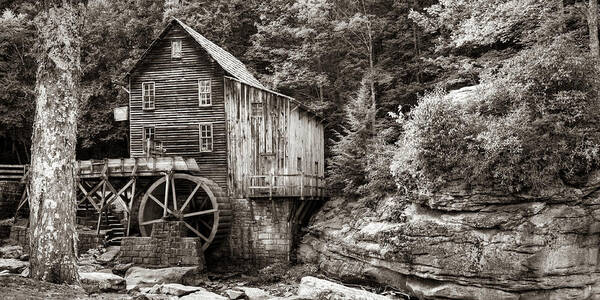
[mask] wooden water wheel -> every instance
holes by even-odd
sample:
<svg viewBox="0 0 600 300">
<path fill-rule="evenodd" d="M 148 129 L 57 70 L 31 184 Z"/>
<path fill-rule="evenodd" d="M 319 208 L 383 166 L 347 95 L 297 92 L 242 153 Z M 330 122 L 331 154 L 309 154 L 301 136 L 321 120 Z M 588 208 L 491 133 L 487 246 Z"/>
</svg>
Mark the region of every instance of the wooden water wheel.
<svg viewBox="0 0 600 300">
<path fill-rule="evenodd" d="M 203 242 L 202 250 L 206 250 L 210 246 L 216 244 L 225 238 L 230 231 L 231 217 L 230 204 L 226 195 L 216 183 L 208 179 L 187 174 L 176 173 L 163 176 L 150 186 L 144 195 L 140 204 L 138 215 L 140 233 L 144 236 L 150 236 L 153 224 L 170 220 L 182 220 L 187 230 L 185 235 L 189 237 L 199 237 Z"/>
</svg>

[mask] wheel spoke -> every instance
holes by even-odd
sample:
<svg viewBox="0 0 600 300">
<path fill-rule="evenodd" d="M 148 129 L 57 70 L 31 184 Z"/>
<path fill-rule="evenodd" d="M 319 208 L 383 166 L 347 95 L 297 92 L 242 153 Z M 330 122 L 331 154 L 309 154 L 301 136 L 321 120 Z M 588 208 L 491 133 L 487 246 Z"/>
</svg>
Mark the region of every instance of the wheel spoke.
<svg viewBox="0 0 600 300">
<path fill-rule="evenodd" d="M 162 219 L 158 219 L 146 221 L 143 222 L 139 225 L 147 225 L 157 223 L 159 223 L 165 221 L 161 218 Z"/>
<path fill-rule="evenodd" d="M 177 202 L 175 186 L 175 179 L 173 176 L 171 179 L 171 188 L 173 201 L 173 205 L 175 212 L 177 209 Z"/>
<path fill-rule="evenodd" d="M 149 198 L 150 198 L 157 204 L 161 207 L 164 209 L 162 210 L 166 209 L 170 214 L 173 214 L 173 212 L 169 209 L 164 206 L 163 203 L 162 203 L 155 197 L 151 194 L 148 194 Z"/>
<path fill-rule="evenodd" d="M 210 230 L 213 228 L 210 225 L 203 220 L 199 218 L 197 220 L 208 229 Z"/>
<path fill-rule="evenodd" d="M 190 213 L 184 214 L 184 217 L 189 217 L 203 215 L 213 213 L 217 211 L 217 209 L 213 209 L 209 210 L 201 211 Z"/>
<path fill-rule="evenodd" d="M 182 206 L 181 211 L 185 211 L 184 210 L 187 206 L 193 197 L 200 187 L 200 186 L 199 182 L 194 189 L 188 197 Z"/>
<path fill-rule="evenodd" d="M 209 241 L 208 238 L 203 235 L 197 230 L 192 226 L 186 222 L 184 220 L 184 225 L 188 228 L 198 236 L 207 242 Z"/>
<path fill-rule="evenodd" d="M 165 191 L 164 200 L 163 213 L 163 217 L 165 217 L 167 216 L 168 206 L 168 199 L 170 180 L 170 174 L 168 174 L 167 176 L 166 174 Z"/>
</svg>

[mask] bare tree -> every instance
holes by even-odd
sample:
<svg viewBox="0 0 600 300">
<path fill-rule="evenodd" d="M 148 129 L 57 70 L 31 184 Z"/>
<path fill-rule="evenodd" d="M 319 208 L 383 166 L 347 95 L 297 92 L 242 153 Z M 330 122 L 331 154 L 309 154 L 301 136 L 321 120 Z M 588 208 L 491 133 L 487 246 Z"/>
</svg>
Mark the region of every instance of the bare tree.
<svg viewBox="0 0 600 300">
<path fill-rule="evenodd" d="M 77 250 L 77 234 L 75 226 L 76 203 L 75 184 L 75 159 L 78 106 L 80 91 L 80 46 L 81 42 L 80 19 L 80 12 L 77 1 L 43 1 L 43 11 L 36 20 L 39 41 L 37 55 L 38 66 L 36 80 L 36 110 L 32 141 L 30 179 L 30 276 L 35 279 L 58 283 L 77 283 L 79 279 L 76 263 Z"/>
</svg>

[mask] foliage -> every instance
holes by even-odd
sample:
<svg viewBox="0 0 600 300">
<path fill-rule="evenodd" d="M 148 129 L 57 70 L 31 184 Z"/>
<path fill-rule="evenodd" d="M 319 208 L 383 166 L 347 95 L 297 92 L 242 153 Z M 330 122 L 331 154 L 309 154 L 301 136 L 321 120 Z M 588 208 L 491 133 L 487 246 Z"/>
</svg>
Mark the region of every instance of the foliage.
<svg viewBox="0 0 600 300">
<path fill-rule="evenodd" d="M 32 118 L 34 107 L 33 83 L 35 76 L 35 66 L 33 54 L 31 50 L 34 42 L 34 28 L 32 20 L 24 14 L 5 9 L 0 18 L 0 136 L 8 137 L 11 141 L 18 141 L 22 146 L 29 147 L 29 138 L 31 134 Z"/>
<path fill-rule="evenodd" d="M 356 96 L 351 98 L 345 109 L 347 126 L 343 128 L 342 132 L 336 134 L 337 140 L 332 147 L 332 156 L 329 160 L 329 178 L 330 186 L 334 189 L 343 191 L 347 196 L 363 196 L 365 193 L 364 188 L 367 183 L 367 160 L 365 159 L 369 153 L 371 148 L 370 142 L 374 134 L 374 129 L 371 122 L 374 111 L 367 82 L 364 79 Z"/>
<path fill-rule="evenodd" d="M 507 60 L 500 69 L 487 71 L 481 85 L 470 99 L 460 101 L 447 96 L 439 90 L 424 96 L 417 107 L 408 114 L 399 118 L 404 130 L 391 168 L 403 191 L 428 190 L 441 187 L 454 180 L 464 180 L 471 185 L 513 192 L 537 192 L 561 179 L 567 184 L 577 185 L 594 168 L 598 166 L 600 139 L 599 126 L 596 113 L 600 107 L 598 100 L 598 69 L 586 52 L 576 47 L 570 36 L 562 36 L 549 43 L 536 45 Z"/>
<path fill-rule="evenodd" d="M 85 22 L 83 27 L 82 66 L 84 74 L 82 78 L 83 94 L 80 105 L 81 111 L 78 124 L 78 158 L 87 158 L 122 157 L 128 155 L 127 150 L 128 128 L 125 122 L 115 122 L 112 115 L 112 108 L 127 105 L 128 96 L 123 87 L 128 87 L 124 81 L 124 74 L 129 70 L 150 44 L 156 36 L 160 26 L 163 1 L 156 0 L 150 1 L 129 1 L 121 0 L 113 1 L 97 0 L 89 2 L 85 11 Z"/>
<path fill-rule="evenodd" d="M 221 1 L 202 0 L 200 1 L 183 1 L 182 5 L 169 8 L 165 10 L 164 17 L 164 22 L 176 17 L 202 34 L 210 40 L 227 50 L 237 57 L 242 57 L 250 45 L 251 36 L 257 31 L 254 24 L 257 20 L 256 9 L 258 5 L 258 1 L 239 0 Z"/>
<path fill-rule="evenodd" d="M 545 10 L 553 8 L 556 1 L 536 0 L 451 0 L 440 0 L 438 4 L 427 7 L 423 13 L 412 12 L 411 16 L 421 27 L 430 32 L 436 31 L 441 34 L 438 43 L 439 48 L 450 47 L 455 51 L 490 46 L 495 44 L 520 43 L 524 42 L 526 35 L 540 24 L 542 18 L 546 15 Z"/>
</svg>

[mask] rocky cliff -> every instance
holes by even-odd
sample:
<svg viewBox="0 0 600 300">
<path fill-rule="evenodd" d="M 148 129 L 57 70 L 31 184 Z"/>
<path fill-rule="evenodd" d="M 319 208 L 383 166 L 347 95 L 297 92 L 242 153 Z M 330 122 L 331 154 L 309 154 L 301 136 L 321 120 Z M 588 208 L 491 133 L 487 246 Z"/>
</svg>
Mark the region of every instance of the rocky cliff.
<svg viewBox="0 0 600 300">
<path fill-rule="evenodd" d="M 313 219 L 311 225 L 298 250 L 300 261 L 317 264 L 322 271 L 345 280 L 372 281 L 391 286 L 423 299 L 600 299 L 600 270 L 598 259 L 600 224 L 600 173 L 583 188 L 564 187 L 549 189 L 542 195 L 509 195 L 487 191 L 468 190 L 458 185 L 433 194 L 409 198 L 391 198 L 370 209 L 367 203 L 332 199 Z"/>
</svg>

